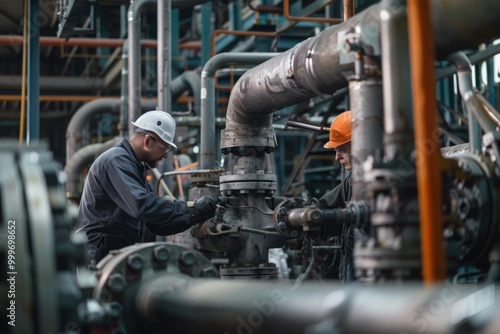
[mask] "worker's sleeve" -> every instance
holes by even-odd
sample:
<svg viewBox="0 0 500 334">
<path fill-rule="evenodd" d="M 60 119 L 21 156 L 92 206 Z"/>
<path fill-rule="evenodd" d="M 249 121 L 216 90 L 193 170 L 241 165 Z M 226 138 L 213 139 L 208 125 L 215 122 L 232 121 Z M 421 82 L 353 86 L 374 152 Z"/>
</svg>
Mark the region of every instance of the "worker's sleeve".
<svg viewBox="0 0 500 334">
<path fill-rule="evenodd" d="M 323 209 L 342 208 L 346 206 L 344 199 L 342 195 L 343 184 L 341 183 L 332 190 L 327 193 L 322 197 L 319 199 L 320 207 Z"/>
<path fill-rule="evenodd" d="M 106 177 L 101 180 L 109 195 L 121 209 L 133 218 L 143 220 L 147 222 L 147 227 L 152 233 L 164 235 L 179 233 L 191 227 L 186 220 L 190 213 L 185 201 L 171 200 L 163 198 L 152 192 L 148 191 L 148 185 L 141 175 L 137 173 L 137 165 L 126 156 L 121 155 L 110 160 L 106 165 Z"/>
</svg>

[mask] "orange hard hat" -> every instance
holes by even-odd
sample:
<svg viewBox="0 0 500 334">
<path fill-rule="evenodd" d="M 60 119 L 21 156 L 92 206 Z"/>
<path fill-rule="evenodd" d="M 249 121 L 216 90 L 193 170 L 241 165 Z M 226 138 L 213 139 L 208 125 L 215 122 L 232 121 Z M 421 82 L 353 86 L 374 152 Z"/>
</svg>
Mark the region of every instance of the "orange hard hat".
<svg viewBox="0 0 500 334">
<path fill-rule="evenodd" d="M 330 135 L 329 140 L 324 146 L 324 148 L 335 148 L 351 141 L 351 130 L 352 126 L 351 117 L 351 111 L 345 111 L 337 116 L 332 122 L 330 128 Z"/>
</svg>

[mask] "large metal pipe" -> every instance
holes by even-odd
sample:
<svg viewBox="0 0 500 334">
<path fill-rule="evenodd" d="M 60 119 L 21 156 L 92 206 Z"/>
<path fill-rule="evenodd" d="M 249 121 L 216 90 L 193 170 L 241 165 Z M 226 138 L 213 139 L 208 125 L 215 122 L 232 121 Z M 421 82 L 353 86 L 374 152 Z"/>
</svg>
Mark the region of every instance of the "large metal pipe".
<svg viewBox="0 0 500 334">
<path fill-rule="evenodd" d="M 300 283 L 272 283 L 253 281 L 194 279 L 186 275 L 172 274 L 154 278 L 141 285 L 134 296 L 134 314 L 142 329 L 150 333 L 162 333 L 166 327 L 176 333 L 252 333 L 256 334 L 283 333 L 295 334 L 314 333 L 458 333 L 476 332 L 493 333 L 498 332 L 499 299 L 494 297 L 497 289 L 494 285 L 474 287 L 468 286 L 455 286 L 449 283 L 433 286 L 426 289 L 417 284 L 378 286 L 337 285 L 310 282 Z"/>
<path fill-rule="evenodd" d="M 201 133 L 200 169 L 212 169 L 216 167 L 215 158 L 215 142 L 213 139 L 215 136 L 215 112 L 216 108 L 215 97 L 215 85 L 214 80 L 217 70 L 224 65 L 233 64 L 243 65 L 246 64 L 259 64 L 279 54 L 277 53 L 221 53 L 211 58 L 204 66 L 201 75 L 201 114 L 202 122 Z"/>
<path fill-rule="evenodd" d="M 343 23 L 327 28 L 318 35 L 299 44 L 293 48 L 250 70 L 241 77 L 233 90 L 228 107 L 228 127 L 254 126 L 269 127 L 271 118 L 263 116 L 318 95 L 333 93 L 337 89 L 345 87 L 347 82 L 342 73 L 352 69 L 352 65 L 343 65 L 339 63 L 339 51 L 337 45 L 339 32 L 359 26 L 380 25 L 381 4 L 375 4 Z M 472 0 L 466 0 L 450 2 L 441 0 L 432 0 L 432 32 L 435 37 L 435 49 L 438 56 L 443 57 L 454 51 L 474 46 L 500 35 L 500 31 L 496 29 L 500 12 L 500 2 L 495 0 L 487 0 L 479 2 Z M 463 22 L 471 22 L 465 28 Z"/>
<path fill-rule="evenodd" d="M 408 74 L 410 70 L 409 57 L 406 1 L 402 0 L 383 0 L 381 7 L 381 29 L 382 67 L 384 114 L 384 143 L 385 151 L 384 156 L 389 160 L 393 160 L 397 154 L 407 158 L 414 147 L 412 109 L 411 84 Z"/>
<path fill-rule="evenodd" d="M 370 156 L 374 162 L 378 162 L 382 161 L 383 151 L 383 114 L 382 81 L 379 75 L 370 78 L 350 80 L 349 85 L 349 99 L 351 108 L 352 124 L 351 159 L 352 167 L 352 199 L 357 201 L 364 200 L 366 195 L 363 165 Z"/>
</svg>

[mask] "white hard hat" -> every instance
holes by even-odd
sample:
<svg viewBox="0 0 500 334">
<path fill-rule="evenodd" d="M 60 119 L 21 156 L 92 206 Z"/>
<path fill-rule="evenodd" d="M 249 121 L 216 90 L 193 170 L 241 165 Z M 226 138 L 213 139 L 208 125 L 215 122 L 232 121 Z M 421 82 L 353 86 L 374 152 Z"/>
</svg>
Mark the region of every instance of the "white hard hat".
<svg viewBox="0 0 500 334">
<path fill-rule="evenodd" d="M 176 123 L 172 116 L 168 113 L 164 111 L 156 110 L 152 110 L 154 111 L 149 111 L 140 116 L 136 121 L 131 123 L 139 129 L 149 131 L 154 133 L 165 142 L 177 150 L 177 146 L 173 142 L 174 137 L 176 128 Z"/>
</svg>

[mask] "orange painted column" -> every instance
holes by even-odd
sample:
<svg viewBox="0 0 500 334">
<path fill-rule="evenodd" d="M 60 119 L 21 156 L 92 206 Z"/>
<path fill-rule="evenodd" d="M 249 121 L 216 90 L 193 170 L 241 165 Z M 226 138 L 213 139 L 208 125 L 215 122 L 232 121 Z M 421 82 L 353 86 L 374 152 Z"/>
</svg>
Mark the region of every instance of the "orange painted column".
<svg viewBox="0 0 500 334">
<path fill-rule="evenodd" d="M 442 213 L 441 164 L 440 146 L 436 120 L 436 114 L 437 110 L 435 89 L 434 68 L 435 50 L 431 19 L 430 0 L 408 0 L 408 23 L 413 101 L 413 109 L 415 133 L 415 144 L 417 156 L 417 178 L 420 221 L 422 261 L 424 283 L 429 284 L 445 280 L 446 276 L 446 266 L 444 249 Z"/>
</svg>

